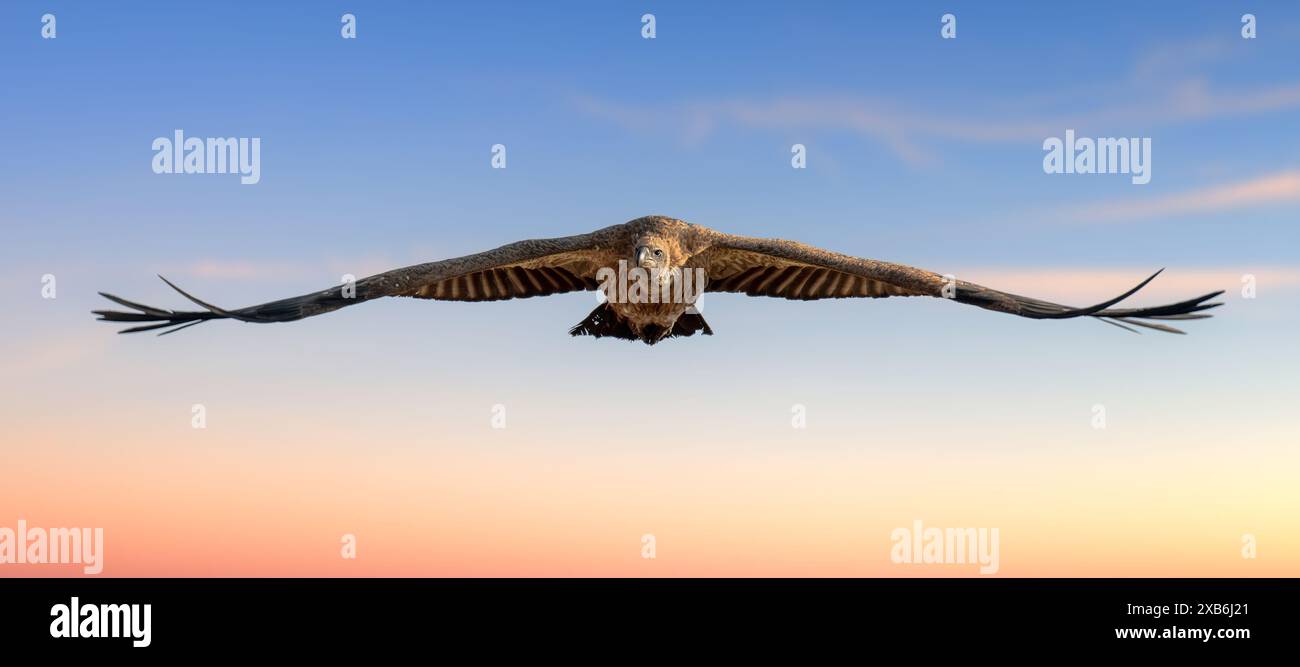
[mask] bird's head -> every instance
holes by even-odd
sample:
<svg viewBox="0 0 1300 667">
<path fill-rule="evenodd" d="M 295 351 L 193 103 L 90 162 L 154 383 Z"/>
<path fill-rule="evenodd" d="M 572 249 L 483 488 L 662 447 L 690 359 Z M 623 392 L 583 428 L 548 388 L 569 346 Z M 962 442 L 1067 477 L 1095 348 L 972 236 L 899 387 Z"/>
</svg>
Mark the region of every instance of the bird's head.
<svg viewBox="0 0 1300 667">
<path fill-rule="evenodd" d="M 661 283 L 670 282 L 674 269 L 679 269 L 684 265 L 686 258 L 676 240 L 666 236 L 651 234 L 646 234 L 637 238 L 632 247 L 632 255 L 629 261 L 629 266 L 643 269 L 649 273 L 657 270 L 657 275 Z"/>
<path fill-rule="evenodd" d="M 643 237 L 636 242 L 630 264 L 647 270 L 656 269 L 664 270 L 672 267 L 673 258 L 671 252 L 664 240 L 647 237 Z"/>
</svg>

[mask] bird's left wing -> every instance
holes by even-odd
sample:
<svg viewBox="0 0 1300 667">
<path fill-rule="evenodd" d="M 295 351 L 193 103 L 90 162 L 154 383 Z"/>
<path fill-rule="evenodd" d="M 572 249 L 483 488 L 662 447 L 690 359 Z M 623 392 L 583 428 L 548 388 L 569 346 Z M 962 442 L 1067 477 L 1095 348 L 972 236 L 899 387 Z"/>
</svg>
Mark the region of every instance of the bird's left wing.
<svg viewBox="0 0 1300 667">
<path fill-rule="evenodd" d="M 481 253 L 397 269 L 361 279 L 353 285 L 340 285 L 318 292 L 243 308 L 226 310 L 197 299 L 164 279 L 177 292 L 204 309 L 199 311 L 175 311 L 147 306 L 101 292 L 101 296 L 133 310 L 128 312 L 111 310 L 93 311 L 101 321 L 143 323 L 118 332 L 127 333 L 166 328 L 168 333 L 211 319 L 229 319 L 258 323 L 287 322 L 321 314 L 380 297 L 401 296 L 441 300 L 482 301 L 534 297 L 566 292 L 592 290 L 597 287 L 596 274 L 600 266 L 609 265 L 613 244 L 620 231 L 618 225 L 587 234 L 559 238 L 522 241 Z"/>
<path fill-rule="evenodd" d="M 1008 293 L 910 266 L 849 256 L 791 241 L 746 237 L 712 232 L 693 262 L 705 268 L 708 292 L 731 292 L 799 300 L 858 297 L 925 296 L 945 298 L 961 303 L 1033 319 L 1063 319 L 1089 316 L 1134 331 L 1132 325 L 1174 333 L 1184 333 L 1162 321 L 1210 318 L 1204 311 L 1222 304 L 1206 303 L 1223 292 L 1218 291 L 1177 303 L 1141 308 L 1111 308 L 1116 304 L 1139 290 L 1158 275 L 1159 271 L 1122 295 L 1089 307 L 1077 308 Z"/>
</svg>

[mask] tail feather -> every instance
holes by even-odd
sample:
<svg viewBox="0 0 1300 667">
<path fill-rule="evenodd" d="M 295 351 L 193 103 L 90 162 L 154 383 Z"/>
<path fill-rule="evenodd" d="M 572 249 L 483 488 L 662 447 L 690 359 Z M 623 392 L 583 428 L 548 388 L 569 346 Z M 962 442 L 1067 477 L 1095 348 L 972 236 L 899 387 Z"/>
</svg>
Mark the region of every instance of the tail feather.
<svg viewBox="0 0 1300 667">
<path fill-rule="evenodd" d="M 571 336 L 577 336 L 610 337 L 633 341 L 640 340 L 627 323 L 613 311 L 606 302 L 598 306 L 581 322 L 571 328 L 569 332 Z"/>
</svg>

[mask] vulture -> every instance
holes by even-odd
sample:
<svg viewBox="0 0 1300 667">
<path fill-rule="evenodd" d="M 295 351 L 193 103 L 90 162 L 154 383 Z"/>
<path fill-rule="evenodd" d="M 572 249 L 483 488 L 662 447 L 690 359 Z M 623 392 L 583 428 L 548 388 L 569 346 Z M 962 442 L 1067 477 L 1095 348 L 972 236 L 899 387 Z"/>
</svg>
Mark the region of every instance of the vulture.
<svg viewBox="0 0 1300 667">
<path fill-rule="evenodd" d="M 668 338 L 714 333 L 695 305 L 702 292 L 724 292 L 798 300 L 842 298 L 935 297 L 1030 319 L 1092 318 L 1136 332 L 1139 327 L 1174 333 L 1184 333 L 1166 322 L 1207 318 L 1221 291 L 1166 305 L 1131 308 L 1113 307 L 1151 282 L 1160 270 L 1119 296 L 1091 306 L 1073 307 L 1008 293 L 911 266 L 844 255 L 792 241 L 731 235 L 668 217 L 648 216 L 581 235 L 515 242 L 486 252 L 396 269 L 309 294 L 236 309 L 224 309 L 201 300 L 158 277 L 202 310 L 170 310 L 147 306 L 102 292 L 101 296 L 130 310 L 92 310 L 103 321 L 133 323 L 119 334 L 161 329 L 160 336 L 210 320 L 226 319 L 254 323 L 290 322 L 378 298 L 394 296 L 453 301 L 492 301 L 582 291 L 601 291 L 598 307 L 568 332 L 574 336 L 610 337 L 653 344 Z"/>
</svg>

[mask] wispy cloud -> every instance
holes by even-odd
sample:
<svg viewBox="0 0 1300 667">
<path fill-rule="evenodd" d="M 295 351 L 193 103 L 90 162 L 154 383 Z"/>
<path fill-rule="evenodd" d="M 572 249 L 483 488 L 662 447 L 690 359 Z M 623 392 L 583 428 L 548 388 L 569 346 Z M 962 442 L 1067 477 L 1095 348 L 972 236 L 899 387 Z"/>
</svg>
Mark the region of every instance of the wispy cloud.
<svg viewBox="0 0 1300 667">
<path fill-rule="evenodd" d="M 227 260 L 205 259 L 193 263 L 182 268 L 181 272 L 192 276 L 222 280 L 257 280 L 301 275 L 303 267 L 291 264 L 264 262 L 255 262 L 243 260 Z"/>
<path fill-rule="evenodd" d="M 925 165 L 939 161 L 938 143 L 953 141 L 975 143 L 1039 142 L 1068 128 L 1110 136 L 1124 136 L 1156 127 L 1300 109 L 1300 81 L 1245 86 L 1213 84 L 1204 74 L 1212 66 L 1249 53 L 1235 41 L 1216 37 L 1159 44 L 1137 57 L 1128 77 L 1007 98 L 925 101 L 850 95 L 820 94 L 685 100 L 648 106 L 639 101 L 627 103 L 581 95 L 571 99 L 578 112 L 639 132 L 655 132 L 675 137 L 687 145 L 698 145 L 719 130 L 729 128 L 766 130 L 847 132 L 875 140 L 908 165 Z"/>
<path fill-rule="evenodd" d="M 1300 83 L 1288 83 L 1247 90 L 1215 89 L 1206 80 L 1192 79 L 1154 91 L 1117 90 L 1101 97 L 1103 103 L 1085 111 L 1009 113 L 1003 110 L 973 111 L 957 114 L 928 112 L 920 105 L 865 97 L 820 95 L 797 97 L 692 101 L 648 109 L 644 105 L 619 103 L 587 96 L 573 97 L 574 106 L 582 113 L 639 132 L 658 132 L 675 136 L 688 145 L 701 143 L 720 128 L 731 127 L 766 130 L 835 131 L 855 133 L 880 143 L 909 165 L 927 165 L 939 160 L 931 145 L 944 141 L 976 143 L 1037 142 L 1071 128 L 1081 131 L 1115 132 L 1117 128 L 1144 128 L 1289 110 L 1300 108 Z"/>
<path fill-rule="evenodd" d="M 359 277 L 371 275 L 403 266 L 413 262 L 399 262 L 382 257 L 371 256 L 344 260 L 330 260 L 318 263 L 211 259 L 203 259 L 170 269 L 169 273 L 225 281 L 291 280 L 328 277 L 334 279 L 346 273 Z"/>
<path fill-rule="evenodd" d="M 1243 39 L 1230 39 L 1220 36 L 1202 38 L 1168 42 L 1160 44 L 1146 50 L 1134 63 L 1132 73 L 1134 79 L 1140 81 L 1151 81 L 1180 75 L 1192 69 L 1224 61 L 1242 52 Z"/>
<path fill-rule="evenodd" d="M 1150 274 L 1156 267 L 1147 266 L 1124 268 L 1055 267 L 1035 268 L 982 267 L 972 266 L 952 273 L 958 278 L 996 289 L 1077 304 L 1091 303 L 1124 291 Z M 1162 299 L 1190 297 L 1216 290 L 1227 290 L 1226 298 L 1233 298 L 1239 293 L 1244 276 L 1253 276 L 1260 289 L 1275 291 L 1300 289 L 1300 266 L 1255 266 L 1244 265 L 1237 267 L 1170 267 L 1132 299 L 1134 303 L 1142 303 L 1144 299 Z"/>
<path fill-rule="evenodd" d="M 1166 196 L 1135 199 L 1085 206 L 1076 211 L 1073 217 L 1078 221 L 1099 222 L 1129 221 L 1187 214 L 1208 213 L 1250 208 L 1286 202 L 1300 202 L 1300 170 L 1288 170 L 1243 181 L 1218 185 Z"/>
<path fill-rule="evenodd" d="M 112 336 L 94 335 L 101 333 L 83 330 L 72 333 L 55 333 L 43 330 L 40 335 L 7 341 L 0 358 L 4 363 L 6 374 L 13 378 L 41 375 L 65 369 L 78 367 L 102 355 L 110 347 Z"/>
</svg>

